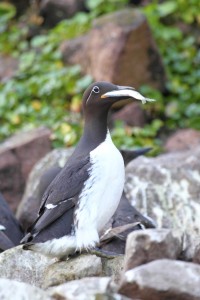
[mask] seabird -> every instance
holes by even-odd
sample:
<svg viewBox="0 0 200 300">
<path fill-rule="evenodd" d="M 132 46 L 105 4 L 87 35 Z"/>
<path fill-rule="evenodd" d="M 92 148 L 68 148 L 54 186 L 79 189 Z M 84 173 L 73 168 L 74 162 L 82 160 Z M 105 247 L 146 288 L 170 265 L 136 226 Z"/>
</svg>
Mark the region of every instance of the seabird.
<svg viewBox="0 0 200 300">
<path fill-rule="evenodd" d="M 20 241 L 24 235 L 21 227 L 19 223 L 12 212 L 7 203 L 3 197 L 3 196 L 0 192 L 0 251 L 3 251 L 8 249 L 17 245 L 19 245 Z"/>
<path fill-rule="evenodd" d="M 143 103 L 154 100 L 143 97 L 134 88 L 128 87 L 124 87 L 105 82 L 96 82 L 88 87 L 83 96 L 83 110 L 85 121 L 83 134 L 78 144 L 73 153 L 62 170 L 51 183 L 48 187 L 43 196 L 41 205 L 39 211 L 38 217 L 22 241 L 24 250 L 32 250 L 51 257 L 55 257 L 62 259 L 78 251 L 94 249 L 99 242 L 99 234 L 105 225 L 116 211 L 123 191 L 124 181 L 124 164 L 122 156 L 112 142 L 107 125 L 107 118 L 108 112 L 112 105 L 118 101 L 130 98 L 141 100 Z M 48 229 L 51 235 L 46 241 L 45 232 Z"/>
</svg>

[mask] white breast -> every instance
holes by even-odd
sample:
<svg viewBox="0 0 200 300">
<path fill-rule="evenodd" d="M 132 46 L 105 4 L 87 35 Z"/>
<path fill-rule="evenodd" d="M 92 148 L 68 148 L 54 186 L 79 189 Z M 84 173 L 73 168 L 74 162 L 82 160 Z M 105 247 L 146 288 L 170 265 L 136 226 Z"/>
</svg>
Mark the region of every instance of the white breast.
<svg viewBox="0 0 200 300">
<path fill-rule="evenodd" d="M 118 205 L 123 191 L 125 174 L 124 169 L 124 163 L 121 154 L 114 145 L 108 131 L 105 141 L 90 153 L 90 161 L 92 165 L 89 179 L 86 181 L 85 186 L 80 196 L 80 203 L 75 213 L 78 220 L 77 229 L 76 227 L 77 244 L 80 249 L 81 243 L 83 243 L 84 247 L 89 247 L 94 245 L 99 240 L 98 234 L 116 211 Z"/>
</svg>

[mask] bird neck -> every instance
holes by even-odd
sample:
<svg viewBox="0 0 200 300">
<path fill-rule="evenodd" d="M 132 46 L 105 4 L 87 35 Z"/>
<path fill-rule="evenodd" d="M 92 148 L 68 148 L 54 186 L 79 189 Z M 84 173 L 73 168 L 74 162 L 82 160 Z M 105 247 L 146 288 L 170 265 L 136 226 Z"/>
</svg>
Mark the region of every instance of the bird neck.
<svg viewBox="0 0 200 300">
<path fill-rule="evenodd" d="M 78 154 L 78 153 L 83 154 L 87 154 L 97 147 L 103 142 L 105 141 L 108 131 L 107 120 L 107 116 L 108 112 L 106 111 L 95 115 L 96 114 L 86 114 L 85 117 L 85 122 L 83 134 L 76 148 L 75 152 Z"/>
</svg>

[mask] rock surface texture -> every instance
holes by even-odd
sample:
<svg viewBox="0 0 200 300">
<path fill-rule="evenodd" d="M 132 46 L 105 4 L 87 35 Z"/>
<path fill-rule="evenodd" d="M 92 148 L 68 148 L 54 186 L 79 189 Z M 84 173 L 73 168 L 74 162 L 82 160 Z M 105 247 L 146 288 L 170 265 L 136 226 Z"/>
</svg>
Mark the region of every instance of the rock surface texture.
<svg viewBox="0 0 200 300">
<path fill-rule="evenodd" d="M 51 133 L 49 129 L 43 128 L 39 128 L 28 132 L 21 133 L 12 137 L 8 139 L 0 145 L 0 190 L 11 207 L 15 211 L 21 199 L 22 195 L 25 185 L 26 180 L 33 166 L 37 161 L 48 153 L 51 149 L 50 135 Z"/>
<path fill-rule="evenodd" d="M 20 246 L 7 250 L 0 254 L 0 278 L 10 279 L 23 282 L 38 287 L 42 287 L 43 285 L 45 271 L 47 267 L 55 262 L 55 259 L 50 259 L 37 253 L 22 250 L 22 246 Z"/>
<path fill-rule="evenodd" d="M 79 300 L 83 300 L 94 299 L 95 294 L 100 294 L 104 293 L 109 292 L 112 290 L 111 285 L 111 279 L 108 277 L 96 278 L 98 277 L 92 277 L 90 278 L 86 278 L 79 280 L 75 280 L 71 282 L 66 283 L 53 288 L 49 288 L 49 294 L 53 297 L 57 299 L 61 299 L 72 300 L 76 299 Z"/>
<path fill-rule="evenodd" d="M 33 286 L 25 283 L 7 279 L 1 279 L 0 277 L 0 299 L 3 300 L 12 300 L 10 299 L 17 300 L 49 300 L 51 299 L 47 292 L 43 291 L 43 290 Z"/>
<path fill-rule="evenodd" d="M 200 266 L 192 263 L 163 259 L 161 260 L 157 260 L 130 270 L 125 273 L 121 285 L 119 289 L 119 293 L 123 294 L 132 299 L 153 300 L 167 300 L 171 299 L 176 300 L 200 300 Z"/>
<path fill-rule="evenodd" d="M 152 36 L 147 22 L 144 16 L 138 11 L 134 9 L 129 9 L 110 14 L 96 19 L 91 30 L 87 35 L 79 37 L 75 39 L 64 42 L 61 46 L 64 61 L 68 64 L 80 64 L 84 73 L 91 74 L 95 81 L 103 80 L 117 84 L 123 83 L 124 85 L 133 86 L 136 88 L 143 84 L 149 84 L 163 91 L 165 84 L 165 75 L 162 61 Z"/>
<path fill-rule="evenodd" d="M 126 245 L 125 262 L 125 271 L 132 269 L 138 266 L 154 260 L 165 258 L 173 259 L 177 259 L 180 255 L 182 248 L 181 239 L 169 230 L 167 229 L 147 229 L 145 230 L 135 231 L 129 234 Z"/>
<path fill-rule="evenodd" d="M 188 150 L 198 146 L 200 143 L 200 131 L 199 131 L 192 129 L 180 129 L 178 130 L 168 138 L 164 146 L 164 149 L 168 152 L 177 151 Z"/>
<path fill-rule="evenodd" d="M 50 265 L 46 268 L 45 273 L 44 287 L 46 288 L 52 286 L 58 285 L 68 281 L 70 281 L 86 277 L 98 276 L 102 275 L 102 266 L 101 259 L 98 257 L 94 255 L 81 255 L 76 258 L 61 262 L 54 262 L 56 263 Z"/>
<path fill-rule="evenodd" d="M 199 146 L 194 149 L 180 152 L 165 154 L 159 156 L 155 158 L 151 158 L 141 157 L 131 162 L 126 169 L 126 176 L 125 189 L 126 195 L 129 200 L 138 210 L 156 220 L 157 224 L 159 228 L 163 227 L 174 228 L 196 235 L 200 234 L 200 157 L 200 148 Z"/>
</svg>

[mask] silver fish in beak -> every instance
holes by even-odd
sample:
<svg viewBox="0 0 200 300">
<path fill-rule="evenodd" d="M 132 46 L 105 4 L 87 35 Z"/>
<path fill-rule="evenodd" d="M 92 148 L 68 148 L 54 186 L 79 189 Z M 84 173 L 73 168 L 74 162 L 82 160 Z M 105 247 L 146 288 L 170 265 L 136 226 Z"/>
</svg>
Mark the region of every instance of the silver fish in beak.
<svg viewBox="0 0 200 300">
<path fill-rule="evenodd" d="M 110 91 L 102 95 L 101 98 L 107 98 L 118 97 L 122 97 L 133 98 L 142 102 L 142 104 L 145 104 L 147 102 L 152 102 L 156 101 L 155 99 L 147 98 L 142 95 L 137 91 L 134 88 L 130 87 L 116 86 L 119 88 L 116 90 Z"/>
</svg>

